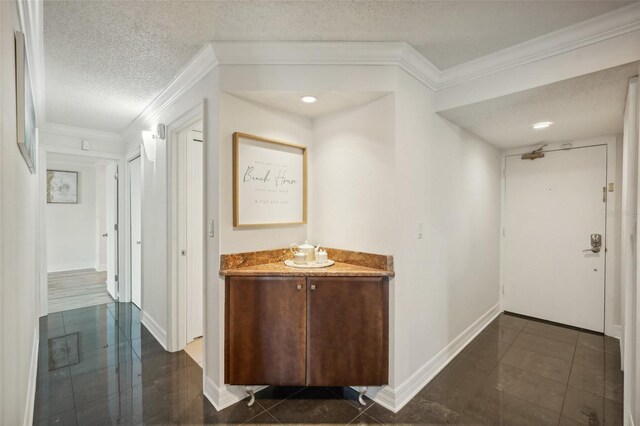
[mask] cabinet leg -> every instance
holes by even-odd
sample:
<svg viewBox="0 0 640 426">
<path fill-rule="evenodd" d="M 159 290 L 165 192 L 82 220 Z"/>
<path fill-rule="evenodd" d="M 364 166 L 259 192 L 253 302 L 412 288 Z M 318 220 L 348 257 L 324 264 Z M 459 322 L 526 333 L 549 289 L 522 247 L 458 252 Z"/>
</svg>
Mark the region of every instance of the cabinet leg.
<svg viewBox="0 0 640 426">
<path fill-rule="evenodd" d="M 368 387 L 364 386 L 360 387 L 359 388 L 359 395 L 358 399 L 359 403 L 363 406 L 366 406 L 366 404 L 363 398 L 368 389 Z"/>
<path fill-rule="evenodd" d="M 255 397 L 254 390 L 253 386 L 245 386 L 245 390 L 248 394 L 250 397 L 250 399 L 247 405 L 249 407 L 253 405 L 255 401 Z"/>
</svg>

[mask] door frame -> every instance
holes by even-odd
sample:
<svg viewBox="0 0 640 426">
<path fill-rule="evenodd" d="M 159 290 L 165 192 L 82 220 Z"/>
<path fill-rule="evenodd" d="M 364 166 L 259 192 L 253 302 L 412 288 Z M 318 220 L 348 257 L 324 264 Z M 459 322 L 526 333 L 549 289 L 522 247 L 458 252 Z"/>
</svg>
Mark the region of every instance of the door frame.
<svg viewBox="0 0 640 426">
<path fill-rule="evenodd" d="M 180 278 L 178 274 L 178 262 L 180 251 L 178 212 L 179 208 L 178 188 L 178 155 L 179 133 L 199 121 L 203 121 L 203 136 L 206 144 L 206 119 L 204 113 L 204 104 L 201 100 L 197 105 L 171 122 L 167 125 L 168 167 L 167 178 L 169 195 L 168 200 L 169 209 L 168 216 L 168 292 L 168 316 L 167 339 L 167 350 L 173 352 L 181 350 L 186 346 L 186 298 L 182 295 Z M 206 299 L 206 252 L 203 264 L 203 276 L 205 280 L 203 287 L 203 304 Z M 203 335 L 206 335 L 206 309 L 203 308 Z M 203 345 L 203 359 L 206 359 L 206 345 Z M 204 160 L 205 174 L 207 165 L 206 154 Z M 206 210 L 206 181 L 205 183 L 205 205 Z M 204 242 L 206 247 L 206 238 Z"/>
<path fill-rule="evenodd" d="M 141 157 L 142 151 L 140 144 L 124 156 L 123 161 L 124 166 L 121 172 L 123 176 L 124 195 L 122 200 L 124 213 L 124 217 L 121 236 L 124 241 L 123 266 L 123 271 L 121 279 L 121 287 L 120 302 L 131 302 L 132 281 L 131 278 L 131 244 L 132 240 L 131 236 L 130 205 L 130 198 L 131 194 L 130 187 L 131 178 L 130 173 L 129 164 L 134 158 Z M 142 295 L 141 296 L 141 306 L 143 304 Z M 141 180 L 142 178 L 142 170 L 141 172 Z M 144 272 L 142 267 L 142 273 Z"/>
<path fill-rule="evenodd" d="M 49 153 L 62 154 L 107 160 L 116 161 L 118 165 L 118 171 L 123 168 L 124 161 L 122 155 L 113 153 L 81 150 L 56 146 L 40 145 L 39 148 L 38 165 L 40 176 L 38 183 L 38 191 L 39 201 L 38 206 L 40 219 L 39 224 L 39 241 L 40 247 L 38 259 L 37 258 L 40 279 L 39 288 L 39 317 L 48 316 L 48 278 L 47 255 L 46 250 L 47 244 L 46 221 L 46 191 L 47 185 L 46 176 L 47 158 Z M 123 180 L 119 178 L 118 185 L 118 209 L 117 213 L 118 223 L 122 225 L 125 214 L 123 199 L 124 190 L 123 185 Z M 120 234 L 118 241 L 117 251 L 118 253 L 117 261 L 119 270 L 122 271 L 122 267 L 124 263 L 124 240 Z M 123 301 L 124 292 L 122 282 L 120 282 L 120 286 L 118 294 L 119 301 Z"/>
<path fill-rule="evenodd" d="M 571 144 L 570 148 L 580 148 L 596 146 L 605 146 L 607 154 L 607 183 L 614 183 L 614 192 L 607 192 L 605 244 L 606 249 L 605 256 L 604 332 L 608 336 L 620 338 L 622 333 L 621 318 L 615 318 L 615 308 L 620 298 L 620 267 L 619 262 L 620 240 L 620 218 L 613 214 L 619 206 L 621 185 L 621 171 L 619 166 L 622 160 L 618 157 L 622 150 L 617 148 L 622 142 L 621 135 L 610 135 L 606 136 L 554 143 L 550 143 L 545 147 L 544 152 L 567 149 L 567 144 Z M 505 176 L 506 160 L 508 156 L 520 155 L 537 148 L 541 145 L 537 145 L 505 150 L 501 153 L 501 209 L 500 232 L 500 278 L 499 295 L 501 307 L 504 311 L 505 262 L 506 258 L 505 235 L 506 199 L 506 180 Z"/>
</svg>

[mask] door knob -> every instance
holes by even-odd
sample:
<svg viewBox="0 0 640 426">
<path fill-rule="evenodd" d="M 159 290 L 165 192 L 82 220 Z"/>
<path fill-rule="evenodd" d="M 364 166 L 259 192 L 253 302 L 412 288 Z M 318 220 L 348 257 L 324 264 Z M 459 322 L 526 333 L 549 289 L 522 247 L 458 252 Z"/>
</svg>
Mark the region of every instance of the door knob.
<svg viewBox="0 0 640 426">
<path fill-rule="evenodd" d="M 137 246 L 138 245 L 141 245 L 141 241 L 136 241 Z"/>
<path fill-rule="evenodd" d="M 108 237 L 108 233 L 104 233 L 103 232 L 102 237 Z"/>
<path fill-rule="evenodd" d="M 593 233 L 595 234 L 591 234 L 590 238 L 591 248 L 583 250 L 583 252 L 589 252 L 598 253 L 601 251 L 602 241 L 602 236 L 601 234 Z"/>
</svg>

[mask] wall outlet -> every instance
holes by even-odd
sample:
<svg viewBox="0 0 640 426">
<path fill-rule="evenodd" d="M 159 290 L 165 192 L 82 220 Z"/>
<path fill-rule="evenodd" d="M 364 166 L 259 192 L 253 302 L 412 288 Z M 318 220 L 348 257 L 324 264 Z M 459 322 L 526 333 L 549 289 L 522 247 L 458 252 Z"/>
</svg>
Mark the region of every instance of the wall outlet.
<svg viewBox="0 0 640 426">
<path fill-rule="evenodd" d="M 82 140 L 82 149 L 85 150 L 89 150 L 91 149 L 90 142 L 85 140 Z"/>
</svg>

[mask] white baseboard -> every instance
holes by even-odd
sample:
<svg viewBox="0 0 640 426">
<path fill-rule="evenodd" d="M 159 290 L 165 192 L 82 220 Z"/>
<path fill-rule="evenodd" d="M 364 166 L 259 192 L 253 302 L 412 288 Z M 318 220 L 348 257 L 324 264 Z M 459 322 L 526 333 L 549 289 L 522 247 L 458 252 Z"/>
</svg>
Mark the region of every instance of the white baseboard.
<svg viewBox="0 0 640 426">
<path fill-rule="evenodd" d="M 612 325 L 609 335 L 611 337 L 618 338 L 616 339 L 621 339 L 622 337 L 622 326 L 620 325 L 614 325 L 616 324 Z"/>
<path fill-rule="evenodd" d="M 57 265 L 48 267 L 47 270 L 48 273 L 69 271 L 82 270 L 86 269 L 91 270 L 95 269 L 95 264 L 67 264 L 65 265 Z"/>
<path fill-rule="evenodd" d="M 27 399 L 24 418 L 24 426 L 31 426 L 33 423 L 35 400 L 37 381 L 38 356 L 39 354 L 39 322 L 36 318 L 36 323 L 34 333 L 34 338 L 30 363 L 28 388 L 27 389 Z"/>
<path fill-rule="evenodd" d="M 627 413 L 626 419 L 625 426 L 635 426 L 633 415 L 630 410 Z"/>
<path fill-rule="evenodd" d="M 239 402 L 248 396 L 244 390 L 244 386 L 230 386 L 224 385 L 219 387 L 209 378 L 205 376 L 204 387 L 204 395 L 212 404 L 217 411 L 221 411 L 221 410 Z M 254 386 L 254 392 L 256 393 L 266 388 L 268 386 Z"/>
<path fill-rule="evenodd" d="M 149 315 L 145 311 L 141 311 L 141 322 L 151 333 L 162 346 L 166 350 L 168 350 L 167 341 L 167 334 L 165 330 Z"/>
<path fill-rule="evenodd" d="M 501 313 L 500 304 L 496 304 L 458 336 L 435 356 L 426 363 L 408 379 L 396 388 L 386 387 L 374 389 L 367 393 L 375 402 L 396 413 L 401 409 L 427 384 L 469 343 L 489 324 Z"/>
</svg>

